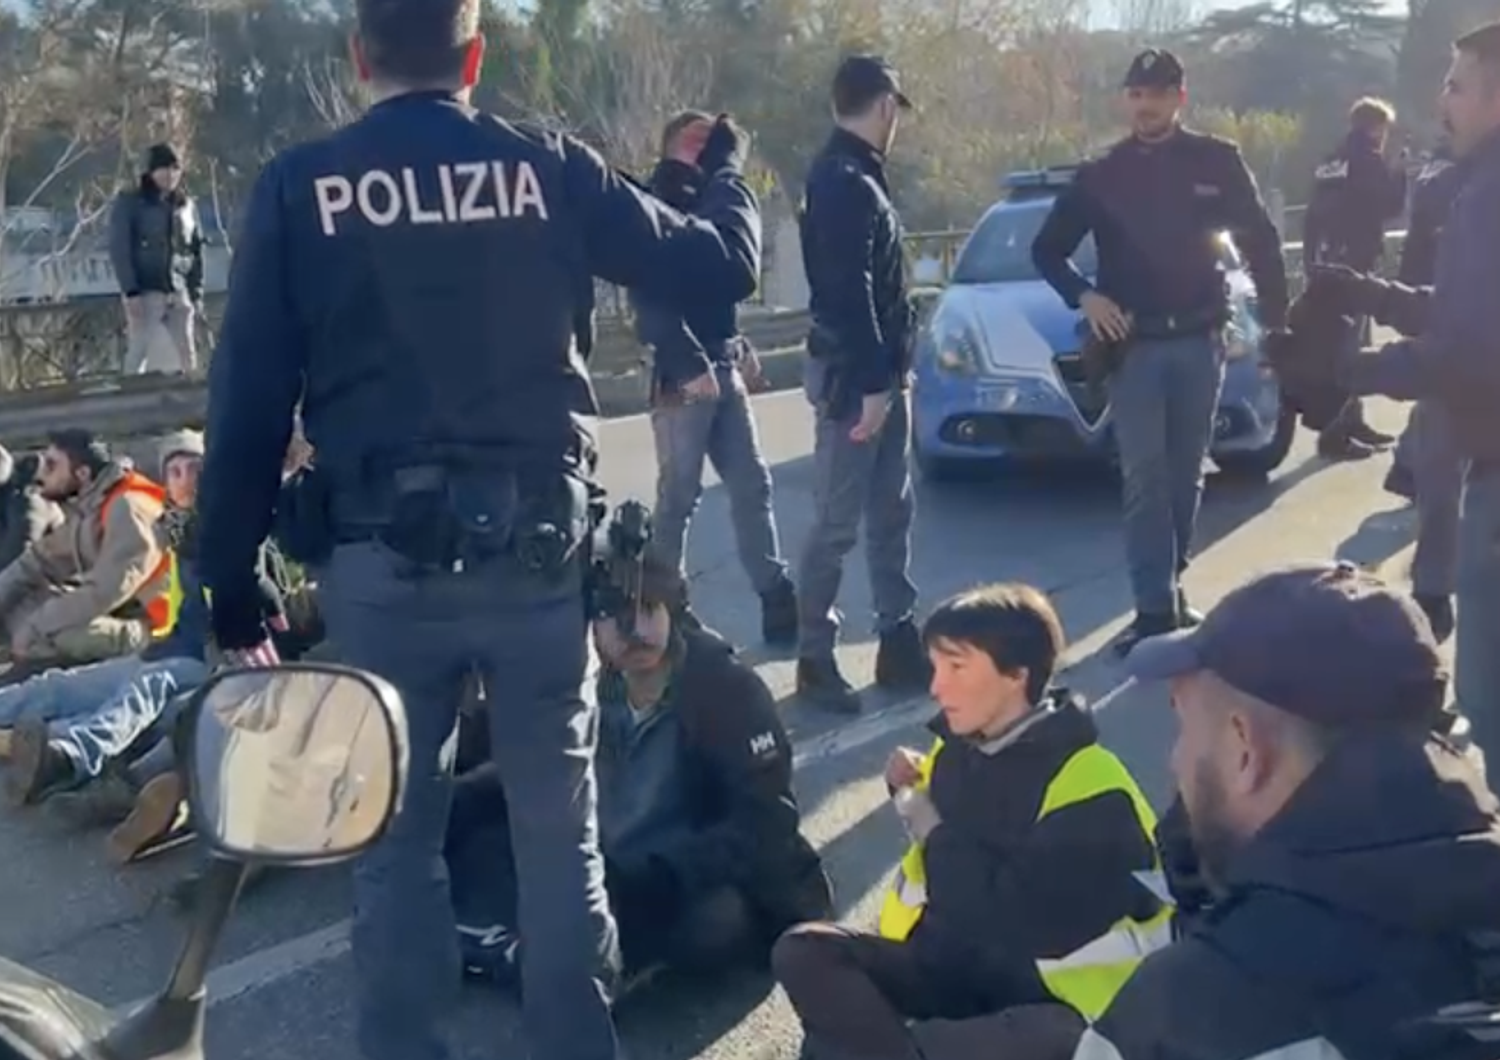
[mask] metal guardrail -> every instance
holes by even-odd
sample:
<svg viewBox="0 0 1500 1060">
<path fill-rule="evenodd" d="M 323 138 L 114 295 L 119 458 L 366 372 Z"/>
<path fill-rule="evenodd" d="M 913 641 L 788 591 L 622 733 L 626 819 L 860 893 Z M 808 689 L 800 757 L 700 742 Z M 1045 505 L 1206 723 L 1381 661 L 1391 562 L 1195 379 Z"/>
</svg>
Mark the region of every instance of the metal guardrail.
<svg viewBox="0 0 1500 1060">
<path fill-rule="evenodd" d="M 15 446 L 35 444 L 50 430 L 65 424 L 86 426 L 107 437 L 128 437 L 202 423 L 207 395 L 201 378 L 161 376 L 123 377 L 118 370 L 123 322 L 117 299 L 96 299 L 88 303 L 0 308 L 0 368 L 9 378 L 0 378 L 0 444 Z M 603 402 L 609 407 L 612 393 L 625 395 L 642 389 L 641 379 L 648 357 L 625 322 L 604 322 L 590 366 Z M 807 310 L 765 310 L 751 308 L 742 313 L 741 324 L 752 343 L 761 351 L 793 350 L 803 345 L 809 324 Z M 907 244 L 921 257 L 935 257 L 942 265 L 941 282 L 945 282 L 967 232 L 914 233 Z M 1301 243 L 1285 244 L 1289 276 L 1300 287 Z M 17 386 L 15 376 L 30 367 L 39 367 L 52 376 L 52 382 Z M 1389 233 L 1388 250 L 1400 244 L 1405 232 Z M 28 329 L 17 324 L 29 316 L 35 326 Z M 216 320 L 215 307 L 209 306 L 209 326 Z"/>
</svg>

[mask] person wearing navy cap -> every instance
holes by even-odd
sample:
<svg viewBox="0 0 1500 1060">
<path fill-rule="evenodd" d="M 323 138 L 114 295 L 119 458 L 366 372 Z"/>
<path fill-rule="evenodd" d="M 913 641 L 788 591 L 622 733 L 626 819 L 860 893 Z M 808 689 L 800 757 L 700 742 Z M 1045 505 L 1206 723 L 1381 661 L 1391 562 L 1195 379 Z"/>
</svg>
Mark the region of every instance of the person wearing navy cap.
<svg viewBox="0 0 1500 1060">
<path fill-rule="evenodd" d="M 1482 936 L 1500 930 L 1500 808 L 1476 765 L 1436 731 L 1449 679 L 1427 618 L 1411 598 L 1353 565 L 1325 563 L 1291 567 L 1261 576 L 1226 596 L 1199 627 L 1142 641 L 1125 662 L 1135 680 L 1167 682 L 1180 726 L 1171 763 L 1212 905 L 1183 938 L 1147 959 L 1079 1045 L 1075 1060 L 1140 1060 L 1170 1056 L 1221 1060 L 1496 1055 L 1446 1051 L 1423 1038 L 1437 1010 L 1480 996 Z"/>
<path fill-rule="evenodd" d="M 912 108 L 895 69 L 878 55 L 853 55 L 844 59 L 832 80 L 832 106 L 837 127 L 809 168 L 801 217 L 802 253 L 810 290 L 811 319 L 804 389 L 815 410 L 814 521 L 803 552 L 799 576 L 798 693 L 813 703 L 840 712 L 858 712 L 861 701 L 834 661 L 839 625 L 836 604 L 845 557 L 864 532 L 879 645 L 875 668 L 876 684 L 897 692 L 924 692 L 932 674 L 914 619 L 917 593 L 908 572 L 914 497 L 908 464 L 911 444 L 909 386 L 915 320 L 909 299 L 901 222 L 891 198 L 885 163 L 902 111 Z"/>
<path fill-rule="evenodd" d="M 1184 128 L 1179 118 L 1186 99 L 1183 63 L 1169 51 L 1151 47 L 1131 62 L 1123 87 L 1132 133 L 1098 158 L 1085 163 L 1055 201 L 1031 248 L 1036 270 L 1070 307 L 1082 311 L 1093 342 L 1108 347 L 1110 416 L 1122 472 L 1125 550 L 1135 604 L 1136 618 L 1116 647 L 1123 654 L 1137 639 L 1193 624 L 1202 617 L 1188 604 L 1180 580 L 1190 561 L 1203 477 L 1225 368 L 1225 330 L 1231 318 L 1220 233 L 1233 233 L 1255 283 L 1260 324 L 1270 332 L 1285 327 L 1287 285 L 1279 235 L 1236 144 Z M 1097 274 L 1085 277 L 1071 259 L 1089 234 L 1097 246 Z"/>
</svg>

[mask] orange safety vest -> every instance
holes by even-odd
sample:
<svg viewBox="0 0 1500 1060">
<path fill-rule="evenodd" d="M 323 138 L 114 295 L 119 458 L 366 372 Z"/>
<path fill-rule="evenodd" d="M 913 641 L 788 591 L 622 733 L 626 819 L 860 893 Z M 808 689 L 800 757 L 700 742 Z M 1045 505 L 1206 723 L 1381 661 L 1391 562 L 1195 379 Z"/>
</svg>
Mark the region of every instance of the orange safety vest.
<svg viewBox="0 0 1500 1060">
<path fill-rule="evenodd" d="M 104 531 L 110 505 L 126 493 L 139 493 L 150 497 L 165 506 L 168 497 L 164 488 L 138 472 L 130 471 L 107 493 L 99 511 L 101 538 Z M 164 587 L 154 595 L 139 601 L 143 607 L 153 635 L 158 638 L 169 631 L 174 619 L 169 593 Z M 167 552 L 143 584 L 159 580 L 170 571 L 173 561 L 171 552 Z"/>
</svg>

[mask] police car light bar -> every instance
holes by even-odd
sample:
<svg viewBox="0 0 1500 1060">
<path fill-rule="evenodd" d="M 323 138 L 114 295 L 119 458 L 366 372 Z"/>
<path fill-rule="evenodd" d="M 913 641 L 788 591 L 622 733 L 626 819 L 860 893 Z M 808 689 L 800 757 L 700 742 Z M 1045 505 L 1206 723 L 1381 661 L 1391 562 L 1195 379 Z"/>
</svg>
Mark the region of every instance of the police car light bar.
<svg viewBox="0 0 1500 1060">
<path fill-rule="evenodd" d="M 1002 178 L 1002 187 L 1012 189 L 1047 187 L 1060 187 L 1071 183 L 1077 172 L 1077 165 L 1050 167 L 1043 169 L 1015 171 L 1007 174 Z"/>
</svg>

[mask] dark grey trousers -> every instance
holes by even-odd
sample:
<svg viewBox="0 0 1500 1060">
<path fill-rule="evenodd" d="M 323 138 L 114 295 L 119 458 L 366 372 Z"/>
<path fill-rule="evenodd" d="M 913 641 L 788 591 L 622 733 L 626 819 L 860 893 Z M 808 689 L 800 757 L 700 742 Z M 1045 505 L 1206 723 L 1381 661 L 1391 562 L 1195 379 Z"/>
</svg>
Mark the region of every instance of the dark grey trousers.
<svg viewBox="0 0 1500 1060">
<path fill-rule="evenodd" d="M 385 676 L 403 696 L 409 725 L 410 773 L 402 811 L 382 841 L 356 863 L 353 944 L 359 1045 L 367 1060 L 444 1060 L 449 1054 L 440 1029 L 460 978 L 460 961 L 443 853 L 451 799 L 457 711 L 465 680 L 475 670 L 497 694 L 487 699 L 494 756 L 506 790 L 519 893 L 519 928 L 530 941 L 521 966 L 525 989 L 524 1026 L 533 1060 L 615 1060 L 617 1050 L 606 986 L 617 959 L 616 933 L 606 896 L 597 833 L 594 760 L 598 711 L 581 697 L 589 657 L 580 564 L 553 579 L 525 574 L 509 557 L 460 573 L 423 573 L 379 543 L 341 545 L 322 573 L 322 606 L 329 634 L 347 663 Z"/>
</svg>

